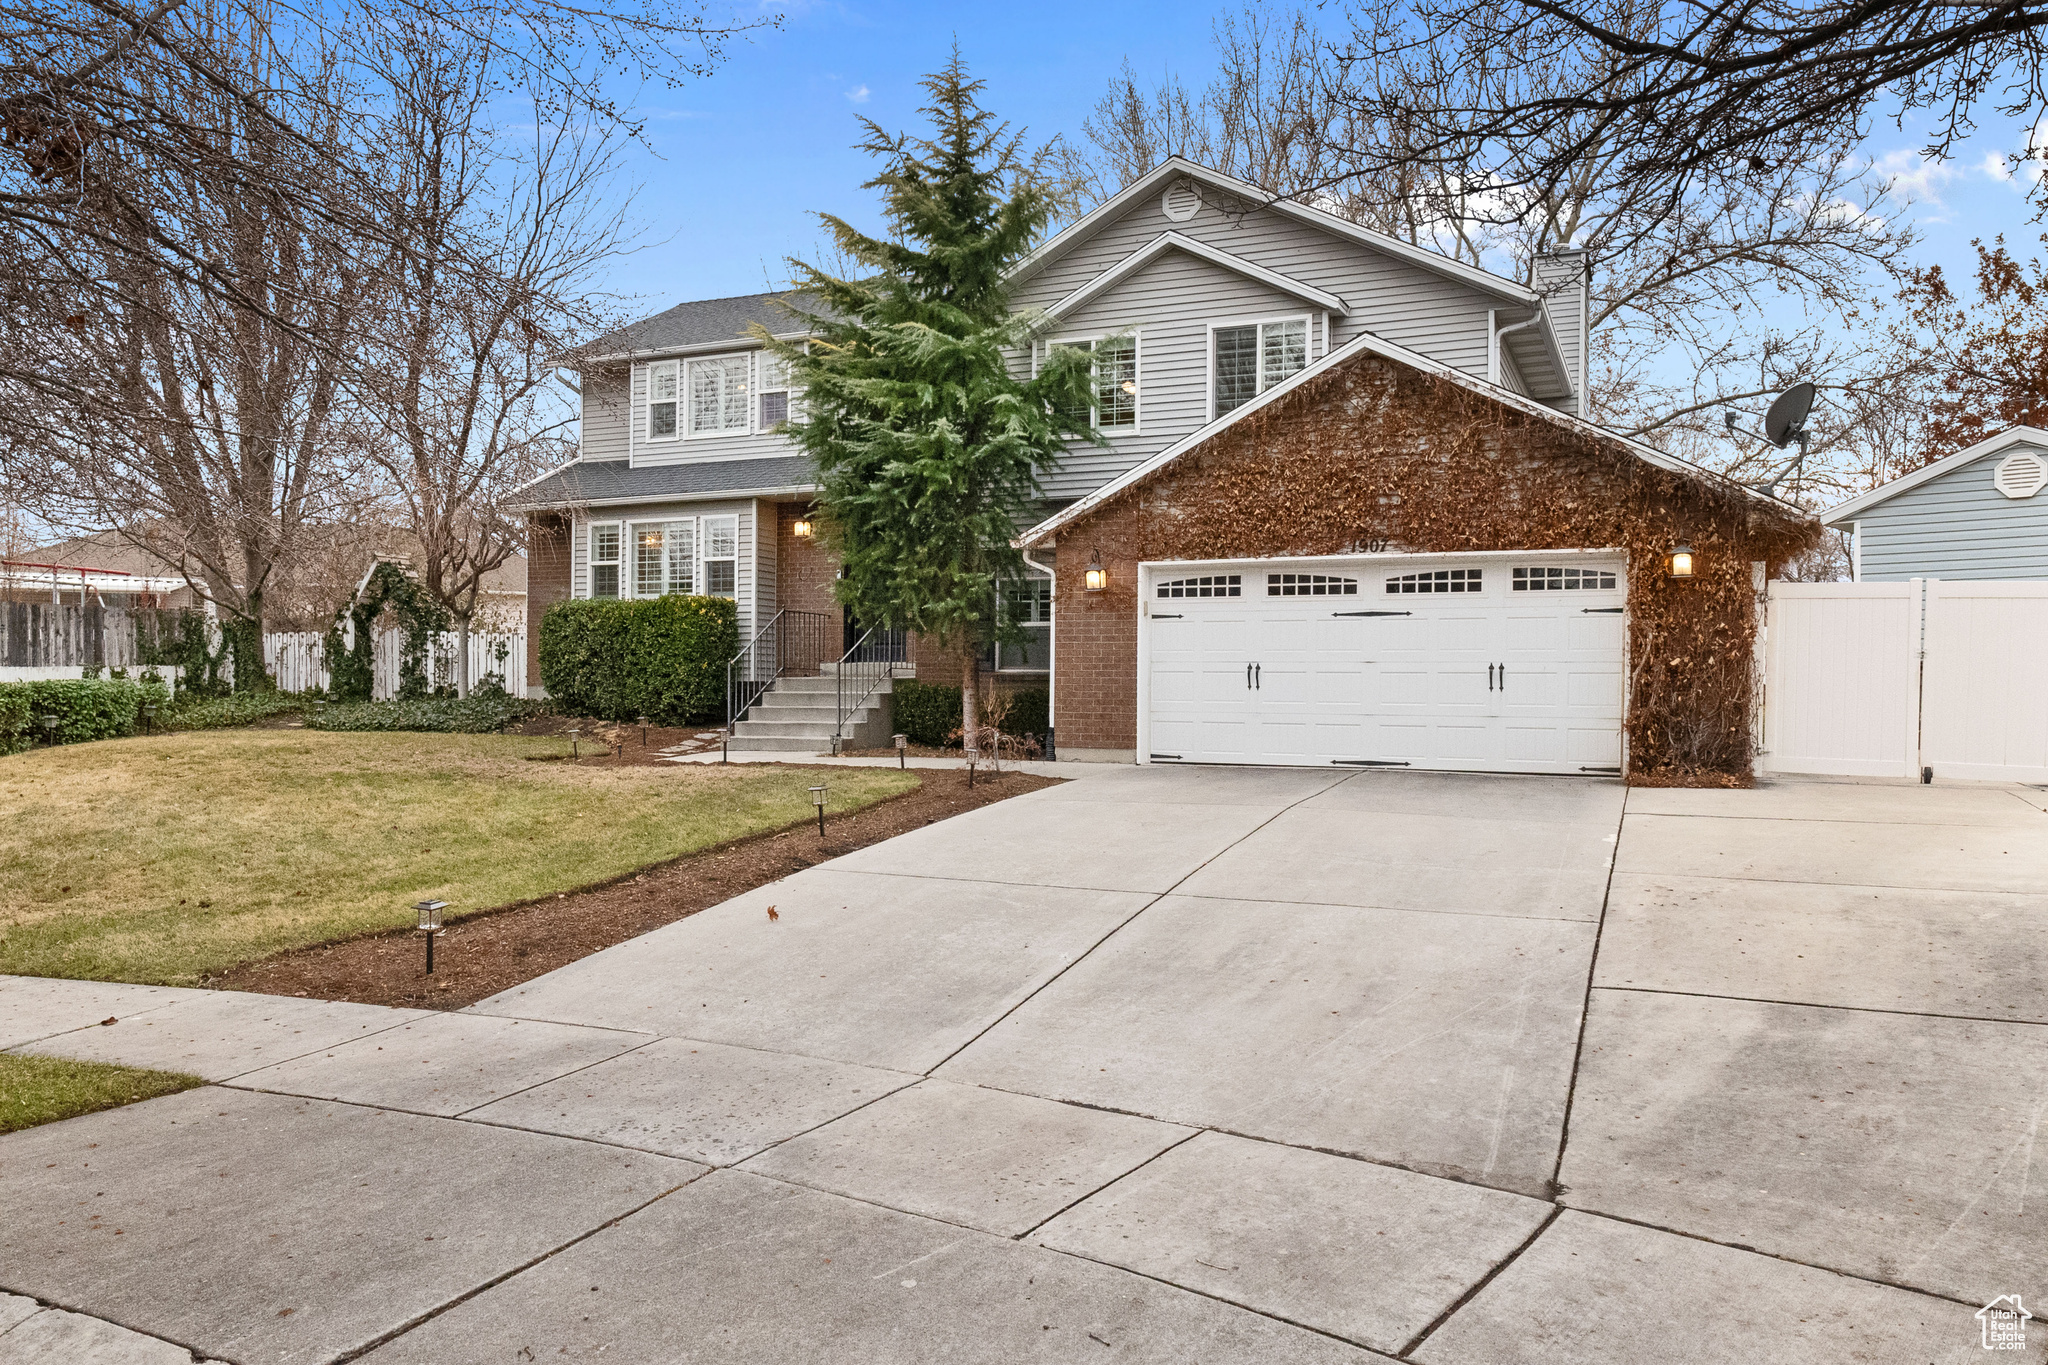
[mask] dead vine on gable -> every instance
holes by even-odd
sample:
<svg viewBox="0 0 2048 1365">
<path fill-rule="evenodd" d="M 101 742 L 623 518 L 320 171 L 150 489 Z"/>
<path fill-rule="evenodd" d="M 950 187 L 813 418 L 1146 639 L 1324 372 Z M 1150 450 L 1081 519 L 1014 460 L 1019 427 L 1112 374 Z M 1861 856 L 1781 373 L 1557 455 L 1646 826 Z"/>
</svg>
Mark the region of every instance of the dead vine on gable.
<svg viewBox="0 0 2048 1365">
<path fill-rule="evenodd" d="M 1127 556 L 1119 584 L 1134 584 L 1136 560 L 1357 553 L 1379 545 L 1423 553 L 1621 547 L 1629 561 L 1629 781 L 1639 785 L 1726 785 L 1748 782 L 1751 770 L 1752 648 L 1757 622 L 1751 563 L 1762 562 L 1770 573 L 1818 540 L 1816 524 L 1770 510 L 1735 489 L 1661 470 L 1597 438 L 1552 424 L 1451 383 L 1375 357 L 1364 357 L 1308 384 L 1125 491 L 1063 533 L 1062 540 Z M 1695 548 L 1697 575 L 1687 582 L 1665 577 L 1664 557 L 1679 540 Z"/>
</svg>

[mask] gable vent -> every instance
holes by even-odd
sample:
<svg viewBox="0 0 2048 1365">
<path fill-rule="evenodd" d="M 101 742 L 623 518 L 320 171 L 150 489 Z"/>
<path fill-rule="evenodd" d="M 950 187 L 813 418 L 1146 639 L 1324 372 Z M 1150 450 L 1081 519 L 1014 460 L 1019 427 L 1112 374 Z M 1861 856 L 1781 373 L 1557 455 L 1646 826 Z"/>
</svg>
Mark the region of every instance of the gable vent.
<svg viewBox="0 0 2048 1365">
<path fill-rule="evenodd" d="M 2012 499 L 2023 499 L 2031 497 L 2048 485 L 2048 461 L 2038 454 L 2028 451 L 2020 451 L 2008 456 L 1997 466 L 1993 486 L 2003 495 Z"/>
<path fill-rule="evenodd" d="M 1169 220 L 1182 223 L 1193 217 L 1199 209 L 1201 201 L 1198 191 L 1186 180 L 1180 180 L 1168 189 L 1162 199 L 1162 211 Z"/>
</svg>

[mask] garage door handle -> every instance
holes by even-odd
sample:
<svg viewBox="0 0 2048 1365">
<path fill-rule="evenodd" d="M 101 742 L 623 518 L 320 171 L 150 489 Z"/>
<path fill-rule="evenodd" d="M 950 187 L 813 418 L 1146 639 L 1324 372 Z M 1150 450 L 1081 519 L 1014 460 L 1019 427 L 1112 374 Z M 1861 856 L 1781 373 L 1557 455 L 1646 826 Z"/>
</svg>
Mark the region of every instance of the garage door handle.
<svg viewBox="0 0 2048 1365">
<path fill-rule="evenodd" d="M 1248 690 L 1252 689 L 1253 683 L 1252 679 L 1253 675 L 1253 665 L 1248 663 L 1246 670 L 1246 685 Z"/>
<path fill-rule="evenodd" d="M 1505 691 L 1506 668 L 1504 663 L 1498 665 L 1499 675 L 1499 690 L 1503 692 Z"/>
<path fill-rule="evenodd" d="M 1489 664 L 1489 680 L 1488 684 L 1490 693 L 1495 690 L 1495 665 Z"/>
<path fill-rule="evenodd" d="M 1365 611 L 1339 612 L 1331 613 L 1335 617 L 1379 617 L 1412 616 L 1412 611 L 1395 611 L 1369 610 Z"/>
<path fill-rule="evenodd" d="M 1255 664 L 1254 669 L 1255 687 L 1262 691 L 1262 664 Z"/>
<path fill-rule="evenodd" d="M 1582 609 L 1582 614 L 1621 614 L 1625 612 L 1625 607 L 1613 607 L 1611 608 L 1588 608 Z"/>
<path fill-rule="evenodd" d="M 1183 619 L 1182 614 L 1167 614 L 1153 613 L 1150 618 L 1155 620 L 1172 619 Z"/>
</svg>

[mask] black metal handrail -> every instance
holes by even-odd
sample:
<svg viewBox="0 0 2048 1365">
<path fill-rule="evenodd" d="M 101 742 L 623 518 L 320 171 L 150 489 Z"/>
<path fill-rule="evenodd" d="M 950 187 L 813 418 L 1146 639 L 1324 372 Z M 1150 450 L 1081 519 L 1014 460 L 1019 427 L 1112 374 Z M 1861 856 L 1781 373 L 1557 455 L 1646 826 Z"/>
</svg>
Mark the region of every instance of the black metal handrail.
<svg viewBox="0 0 2048 1365">
<path fill-rule="evenodd" d="M 842 657 L 836 667 L 837 720 L 835 724 L 834 747 L 835 753 L 844 739 L 848 720 L 894 673 L 896 665 L 907 661 L 907 633 L 877 628 L 866 631 Z"/>
<path fill-rule="evenodd" d="M 776 680 L 785 676 L 821 676 L 825 664 L 836 656 L 842 628 L 839 618 L 829 613 L 784 609 L 763 625 L 728 664 L 726 692 L 726 722 L 728 734 Z"/>
</svg>

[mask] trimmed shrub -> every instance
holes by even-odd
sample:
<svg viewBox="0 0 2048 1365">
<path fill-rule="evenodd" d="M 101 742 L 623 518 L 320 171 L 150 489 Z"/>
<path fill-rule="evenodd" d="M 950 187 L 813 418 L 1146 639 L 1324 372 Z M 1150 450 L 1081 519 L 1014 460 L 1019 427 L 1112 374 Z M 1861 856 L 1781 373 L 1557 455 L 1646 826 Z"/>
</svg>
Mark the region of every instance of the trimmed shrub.
<svg viewBox="0 0 2048 1365">
<path fill-rule="evenodd" d="M 1023 688 L 1007 693 L 1009 710 L 1002 727 L 1006 734 L 1022 738 L 1029 738 L 1041 742 L 1050 727 L 1050 693 L 1048 688 Z"/>
<path fill-rule="evenodd" d="M 912 679 L 898 679 L 892 683 L 892 707 L 894 728 L 915 744 L 928 747 L 958 747 L 961 724 L 961 687 L 922 683 Z"/>
<path fill-rule="evenodd" d="M 374 731 L 406 731 L 452 733 L 492 733 L 513 722 L 546 710 L 546 703 L 512 698 L 501 693 L 463 699 L 422 699 L 336 705 L 317 715 L 309 714 L 305 723 L 308 729 L 357 732 Z"/>
<path fill-rule="evenodd" d="M 176 703 L 158 717 L 159 728 L 183 731 L 203 730 L 248 725 L 275 715 L 297 711 L 305 705 L 303 697 L 274 691 L 241 691 L 209 697 L 181 692 Z"/>
<path fill-rule="evenodd" d="M 574 600 L 550 606 L 540 625 L 539 660 L 542 681 L 553 701 L 566 712 L 625 722 L 644 714 L 660 724 L 678 724 L 723 718 L 727 664 L 739 650 L 736 605 L 724 598 L 672 595 L 646 600 Z"/>
<path fill-rule="evenodd" d="M 0 684 L 0 751 L 16 752 L 42 742 L 46 735 L 40 718 L 53 714 L 59 718 L 54 736 L 60 743 L 78 743 L 133 734 L 138 710 L 144 698 L 145 686 L 126 679 L 96 679 L 92 680 L 45 680 Z M 155 692 L 160 701 L 164 694 L 160 689 Z"/>
</svg>

